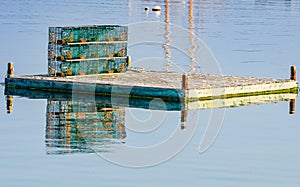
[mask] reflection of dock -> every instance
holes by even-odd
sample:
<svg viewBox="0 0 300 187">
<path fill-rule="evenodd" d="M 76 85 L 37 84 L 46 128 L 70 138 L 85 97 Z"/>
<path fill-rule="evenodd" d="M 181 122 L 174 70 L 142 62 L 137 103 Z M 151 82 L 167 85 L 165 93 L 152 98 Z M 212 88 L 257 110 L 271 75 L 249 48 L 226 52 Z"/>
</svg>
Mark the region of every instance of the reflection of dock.
<svg viewBox="0 0 300 187">
<path fill-rule="evenodd" d="M 212 99 L 208 98 L 206 99 L 188 102 L 184 104 L 180 102 L 167 101 L 163 101 L 159 99 L 148 99 L 130 98 L 124 99 L 124 97 L 110 96 L 103 96 L 95 95 L 95 97 L 90 97 L 85 94 L 76 94 L 74 95 L 66 93 L 56 93 L 44 91 L 31 90 L 27 89 L 14 89 L 6 88 L 5 93 L 9 99 L 7 104 L 8 108 L 12 110 L 12 96 L 18 96 L 27 97 L 33 99 L 46 99 L 56 101 L 66 101 L 89 102 L 94 102 L 103 106 L 110 107 L 124 107 L 139 108 L 157 110 L 177 111 L 190 110 L 199 110 L 203 109 L 236 107 L 249 105 L 253 104 L 268 103 L 273 103 L 279 101 L 296 101 L 297 93 L 284 93 L 267 94 L 269 93 L 254 95 L 256 94 L 232 97 L 228 97 Z"/>
<path fill-rule="evenodd" d="M 267 94 L 244 96 L 221 98 L 200 100 L 188 102 L 184 104 L 180 102 L 164 101 L 157 99 L 146 99 L 132 98 L 124 99 L 124 97 L 110 96 L 100 96 L 90 97 L 90 95 L 75 93 L 74 95 L 70 93 L 58 93 L 25 89 L 15 89 L 5 88 L 5 94 L 7 97 L 7 108 L 9 113 L 12 113 L 13 100 L 13 96 L 18 96 L 27 97 L 33 99 L 47 99 L 46 124 L 46 130 L 45 141 L 47 149 L 47 154 L 91 153 L 94 152 L 108 152 L 113 151 L 113 145 L 126 142 L 125 119 L 125 107 L 143 108 L 153 110 L 168 110 L 181 112 L 181 129 L 188 128 L 187 123 L 188 110 L 192 110 L 216 108 L 222 108 L 244 106 L 253 104 L 268 103 L 275 103 L 278 101 L 290 101 L 290 114 L 295 113 L 295 100 L 298 93 L 285 93 Z"/>
<path fill-rule="evenodd" d="M 295 100 L 297 96 L 297 94 L 291 93 L 281 93 L 276 94 L 258 95 L 254 96 L 238 97 L 219 99 L 209 100 L 197 101 L 188 103 L 186 108 L 189 110 L 202 109 L 207 108 L 205 109 L 214 108 L 227 108 L 243 106 L 254 104 L 273 103 L 279 101 L 286 101 Z"/>
</svg>

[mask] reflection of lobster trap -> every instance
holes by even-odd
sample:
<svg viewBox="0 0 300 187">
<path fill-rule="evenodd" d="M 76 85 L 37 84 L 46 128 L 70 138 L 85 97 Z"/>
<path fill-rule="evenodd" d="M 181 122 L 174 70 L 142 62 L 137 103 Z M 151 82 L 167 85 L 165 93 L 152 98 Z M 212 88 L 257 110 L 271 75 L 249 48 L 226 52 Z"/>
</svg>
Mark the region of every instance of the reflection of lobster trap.
<svg viewBox="0 0 300 187">
<path fill-rule="evenodd" d="M 86 122 L 94 122 L 88 124 L 93 124 L 98 128 L 102 130 L 115 130 L 124 129 L 125 117 L 125 109 L 107 107 L 100 104 L 83 102 L 77 101 L 49 101 L 47 107 L 48 120 L 51 121 L 57 118 L 60 124 L 55 125 L 61 125 L 61 123 L 66 124 L 66 123 L 79 124 L 78 122 L 84 122 L 86 125 Z M 123 127 L 119 127 L 120 124 Z"/>
<path fill-rule="evenodd" d="M 48 57 L 48 74 L 51 76 L 82 75 L 106 73 L 118 72 L 122 72 L 126 71 L 129 63 L 127 60 L 127 27 L 114 25 L 111 26 L 107 25 L 103 25 L 99 26 L 66 27 L 49 27 L 49 34 Z"/>
<path fill-rule="evenodd" d="M 124 123 L 125 123 L 125 109 L 115 108 L 109 108 L 103 105 L 94 103 L 89 103 L 77 101 L 48 101 L 47 108 L 46 138 L 47 147 L 56 148 L 62 148 L 70 150 L 78 149 L 80 152 L 84 151 L 88 145 L 83 145 L 87 142 L 93 144 L 100 143 L 108 139 L 115 140 L 125 139 L 126 135 Z"/>
</svg>

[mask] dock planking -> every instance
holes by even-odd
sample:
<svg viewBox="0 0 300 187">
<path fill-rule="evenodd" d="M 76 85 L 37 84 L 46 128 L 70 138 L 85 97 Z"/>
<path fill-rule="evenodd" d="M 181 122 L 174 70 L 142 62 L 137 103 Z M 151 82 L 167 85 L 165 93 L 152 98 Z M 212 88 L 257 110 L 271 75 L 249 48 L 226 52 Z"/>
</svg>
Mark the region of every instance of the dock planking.
<svg viewBox="0 0 300 187">
<path fill-rule="evenodd" d="M 282 79 L 264 78 L 233 76 L 215 75 L 199 74 L 193 74 L 187 75 L 182 73 L 178 73 L 141 71 L 129 71 L 122 73 L 113 73 L 92 75 L 59 77 L 53 77 L 45 75 L 13 76 L 8 76 L 5 80 L 5 84 L 7 88 L 19 88 L 64 93 L 85 93 L 98 95 L 124 97 L 143 99 L 160 98 L 165 101 L 182 102 L 187 103 L 206 100 L 227 98 L 242 97 L 261 95 L 283 93 L 298 93 L 298 82 L 294 79 Z"/>
</svg>

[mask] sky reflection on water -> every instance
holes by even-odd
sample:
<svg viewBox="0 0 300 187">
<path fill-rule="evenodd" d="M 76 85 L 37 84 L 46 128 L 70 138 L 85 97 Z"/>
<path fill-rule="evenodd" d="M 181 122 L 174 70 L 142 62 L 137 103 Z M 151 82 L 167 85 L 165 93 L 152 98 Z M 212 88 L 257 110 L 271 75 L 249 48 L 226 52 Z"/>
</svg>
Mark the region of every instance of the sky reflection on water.
<svg viewBox="0 0 300 187">
<path fill-rule="evenodd" d="M 299 145 L 300 129 L 297 108 L 300 104 L 299 99 L 296 100 L 296 115 L 289 115 L 289 102 L 282 102 L 227 109 L 222 129 L 211 149 L 203 154 L 198 154 L 198 146 L 209 119 L 210 110 L 202 110 L 197 114 L 200 116 L 198 129 L 189 144 L 170 161 L 154 167 L 141 169 L 130 169 L 114 165 L 101 159 L 95 154 L 76 154 L 48 155 L 45 141 L 47 104 L 46 100 L 31 100 L 21 97 L 15 97 L 13 107 L 13 114 L 7 116 L 5 106 L 5 96 L 0 98 L 0 145 L 1 149 L 0 162 L 0 186 L 96 186 L 100 185 L 111 186 L 167 186 L 198 185 L 214 186 L 298 186 L 300 170 L 298 166 L 300 155 Z M 298 47 L 300 40 L 299 34 L 300 26 L 300 2 L 296 0 L 286 1 L 247 1 L 216 0 L 212 1 L 193 1 L 193 30 L 209 47 L 216 57 L 224 74 L 265 77 L 289 78 L 289 65 L 300 66 Z M 93 1 L 26 1 L 16 0 L 1 2 L 0 9 L 1 68 L 0 73 L 3 81 L 5 76 L 7 62 L 14 61 L 17 75 L 47 72 L 47 34 L 49 26 L 63 25 L 102 24 L 106 23 L 123 24 L 145 21 L 166 21 L 166 1 Z M 172 132 L 174 126 L 180 126 L 180 112 L 168 112 L 169 117 L 162 126 L 162 132 L 156 134 L 155 138 L 146 134 L 132 136 L 132 132 L 126 130 L 126 137 L 134 137 L 126 142 L 139 146 L 148 145 L 158 142 L 165 138 L 165 132 Z M 190 29 L 190 21 L 190 1 L 168 1 L 168 22 Z M 152 7 L 159 4 L 162 8 L 161 15 L 144 11 L 145 6 Z M 162 47 L 155 51 L 164 57 L 167 50 Z M 148 114 L 140 109 L 135 109 L 146 118 Z M 170 60 L 176 59 L 176 55 L 170 57 L 166 55 Z M 139 51 L 130 55 L 138 55 Z"/>
</svg>

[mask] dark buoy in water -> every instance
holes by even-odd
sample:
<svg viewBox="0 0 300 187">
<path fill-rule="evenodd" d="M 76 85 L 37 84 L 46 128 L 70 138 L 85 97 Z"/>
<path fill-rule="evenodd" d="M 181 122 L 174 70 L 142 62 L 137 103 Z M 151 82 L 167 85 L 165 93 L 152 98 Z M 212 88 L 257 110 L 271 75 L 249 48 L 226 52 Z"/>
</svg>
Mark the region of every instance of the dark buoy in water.
<svg viewBox="0 0 300 187">
<path fill-rule="evenodd" d="M 145 8 L 145 11 L 149 11 L 149 7 L 147 5 Z"/>
<path fill-rule="evenodd" d="M 154 6 L 156 7 L 152 8 L 152 11 L 161 11 L 161 7 L 159 6 Z"/>
</svg>

